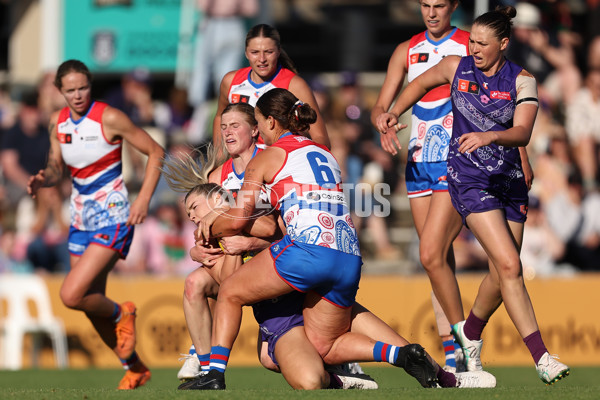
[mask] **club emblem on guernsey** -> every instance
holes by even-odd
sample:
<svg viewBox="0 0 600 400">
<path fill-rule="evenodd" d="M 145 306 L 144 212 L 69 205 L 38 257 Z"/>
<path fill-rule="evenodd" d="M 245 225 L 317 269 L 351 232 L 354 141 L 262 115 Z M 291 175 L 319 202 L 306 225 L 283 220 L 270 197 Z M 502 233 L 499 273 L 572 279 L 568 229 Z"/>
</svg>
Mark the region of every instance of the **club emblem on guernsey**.
<svg viewBox="0 0 600 400">
<path fill-rule="evenodd" d="M 479 94 L 479 92 L 480 88 L 478 83 L 466 80 L 460 79 L 459 78 L 458 85 L 458 90 L 462 92 L 465 92 L 473 94 Z"/>
</svg>

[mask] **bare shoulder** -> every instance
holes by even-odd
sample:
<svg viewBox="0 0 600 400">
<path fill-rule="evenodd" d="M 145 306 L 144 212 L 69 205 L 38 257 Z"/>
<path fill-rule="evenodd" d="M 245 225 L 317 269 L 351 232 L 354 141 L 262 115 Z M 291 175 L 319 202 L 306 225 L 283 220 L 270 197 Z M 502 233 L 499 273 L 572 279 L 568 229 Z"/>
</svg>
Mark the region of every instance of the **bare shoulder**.
<svg viewBox="0 0 600 400">
<path fill-rule="evenodd" d="M 221 184 L 221 181 L 222 165 L 220 165 L 209 174 L 208 178 L 208 182 L 211 183 Z"/>
</svg>

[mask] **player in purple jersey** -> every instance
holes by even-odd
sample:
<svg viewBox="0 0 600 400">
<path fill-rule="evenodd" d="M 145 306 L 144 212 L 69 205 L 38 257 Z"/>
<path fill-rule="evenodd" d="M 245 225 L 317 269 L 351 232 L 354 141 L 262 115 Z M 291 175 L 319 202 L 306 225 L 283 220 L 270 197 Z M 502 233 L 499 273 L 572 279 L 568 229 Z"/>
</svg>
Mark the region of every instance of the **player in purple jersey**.
<svg viewBox="0 0 600 400">
<path fill-rule="evenodd" d="M 458 283 L 454 275 L 455 263 L 452 242 L 461 228 L 460 217 L 452 207 L 446 177 L 449 140 L 452 133 L 452 115 L 449 84 L 435 89 L 420 100 L 420 113 L 413 107 L 412 124 L 406 169 L 406 184 L 413 220 L 420 244 L 420 260 L 432 283 L 432 301 L 439 333 L 446 357 L 445 369 L 464 371 L 464 358 L 459 344 L 454 341 L 450 325 L 465 319 Z M 385 79 L 376 103 L 371 112 L 371 120 L 376 129 L 385 131 L 390 117 L 388 111 L 403 85 L 406 76 L 409 82 L 447 56 L 452 55 L 463 56 L 468 55 L 468 33 L 451 25 L 451 18 L 458 5 L 458 0 L 419 0 L 422 19 L 427 29 L 398 45 L 390 59 Z M 396 138 L 381 134 L 382 148 L 394 155 L 398 153 L 392 139 L 396 139 L 397 147 L 401 148 Z"/>
<path fill-rule="evenodd" d="M 510 38 L 512 19 L 516 14 L 514 7 L 508 6 L 481 15 L 474 21 L 469 41 L 471 57 L 449 56 L 409 84 L 392 109 L 386 135 L 392 135 L 404 126 L 398 124 L 398 115 L 402 114 L 428 91 L 443 84 L 451 84 L 454 124 L 448 163 L 448 179 L 451 198 L 454 206 L 482 245 L 490 259 L 490 273 L 484 278 L 468 319 L 453 325 L 453 333 L 463 348 L 469 370 L 481 369 L 481 334 L 490 317 L 503 301 L 508 313 L 532 355 L 539 376 L 544 383 L 551 384 L 569 374 L 569 368 L 548 353 L 541 336 L 530 299 L 524 283 L 519 255 L 527 209 L 527 187 L 521 165 L 518 147 L 526 146 L 530 138 L 538 108 L 537 89 L 533 76 L 504 57 Z"/>
</svg>

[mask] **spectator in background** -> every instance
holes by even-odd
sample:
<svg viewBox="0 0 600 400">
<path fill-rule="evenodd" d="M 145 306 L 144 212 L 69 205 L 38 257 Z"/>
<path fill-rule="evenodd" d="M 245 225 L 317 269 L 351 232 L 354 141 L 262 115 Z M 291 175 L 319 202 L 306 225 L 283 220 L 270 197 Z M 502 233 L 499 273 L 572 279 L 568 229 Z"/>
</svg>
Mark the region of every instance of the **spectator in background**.
<svg viewBox="0 0 600 400">
<path fill-rule="evenodd" d="M 38 93 L 33 91 L 24 94 L 20 104 L 16 123 L 6 131 L 2 138 L 2 144 L 0 152 L 0 161 L 6 182 L 7 197 L 12 206 L 16 206 L 20 199 L 25 196 L 29 178 L 45 167 L 48 152 L 50 145 L 47 129 L 41 123 L 41 115 L 38 105 Z"/>
<path fill-rule="evenodd" d="M 566 109 L 566 126 L 568 135 L 574 151 L 577 155 L 575 161 L 581 173 L 584 190 L 589 192 L 598 189 L 598 170 L 599 166 L 598 157 L 598 151 L 600 143 L 600 69 L 590 69 L 585 80 L 585 86 L 578 90 L 574 100 Z"/>
<path fill-rule="evenodd" d="M 358 81 L 358 75 L 352 71 L 343 71 L 341 75 L 341 85 L 334 98 L 332 105 L 332 112 L 334 120 L 338 122 L 341 133 L 346 143 L 346 153 L 342 159 L 344 163 L 342 169 L 345 173 L 345 183 L 352 187 L 347 192 L 353 220 L 356 228 L 360 232 L 363 216 L 373 241 L 373 252 L 376 259 L 394 261 L 400 257 L 399 250 L 390 243 L 387 222 L 383 217 L 374 214 L 374 208 L 383 206 L 377 200 L 384 193 L 374 196 L 374 191 L 381 187 L 381 183 L 386 184 L 389 189 L 388 195 L 395 190 L 399 178 L 397 160 L 381 149 L 374 131 L 370 122 L 368 109 L 364 102 L 364 92 Z"/>
<path fill-rule="evenodd" d="M 122 76 L 120 87 L 115 88 L 107 93 L 105 100 L 108 104 L 124 112 L 135 125 L 143 127 L 155 126 L 154 115 L 154 108 L 152 98 L 151 74 L 149 70 L 145 68 L 139 67 Z"/>
<path fill-rule="evenodd" d="M 600 196 L 597 192 L 585 193 L 582 188 L 582 179 L 578 171 L 574 170 L 567 176 L 555 174 L 552 186 L 548 186 L 542 193 L 545 213 L 552 231 L 566 244 L 564 256 L 558 261 L 568 263 L 581 270 L 600 270 L 600 212 Z"/>
<path fill-rule="evenodd" d="M 159 195 L 158 202 L 144 223 L 140 226 L 134 237 L 128 258 L 117 266 L 116 271 L 122 273 L 148 273 L 158 276 L 185 276 L 198 267 L 198 264 L 191 259 L 187 250 L 195 246 L 194 231 L 196 227 L 188 218 L 183 206 L 183 202 L 172 193 L 164 192 Z"/>
<path fill-rule="evenodd" d="M 42 126 L 48 126 L 52 113 L 66 106 L 66 103 L 63 97 L 53 84 L 55 77 L 55 71 L 50 71 L 43 74 L 38 86 L 39 93 L 38 106 L 41 114 Z"/>
<path fill-rule="evenodd" d="M 125 113 L 134 124 L 142 128 L 160 145 L 164 147 L 166 140 L 164 131 L 158 127 L 155 118 L 155 103 L 152 97 L 152 82 L 150 70 L 139 66 L 123 76 L 119 87 L 115 88 L 107 93 L 105 100 L 109 105 Z M 123 144 L 122 160 L 123 164 L 123 177 L 128 188 L 134 193 L 139 190 L 143 181 L 146 162 L 146 157 L 134 149 L 126 140 Z"/>
<path fill-rule="evenodd" d="M 50 187 L 39 191 L 37 198 L 27 202 L 29 206 L 27 212 L 31 216 L 20 219 L 27 219 L 30 223 L 26 233 L 29 242 L 26 249 L 26 255 L 27 259 L 35 269 L 41 272 L 67 272 L 70 265 L 70 256 L 68 250 L 69 216 L 69 202 L 64 202 L 68 197 L 70 186 L 68 180 L 64 179 L 58 187 Z M 25 210 L 20 208 L 21 216 Z"/>
<path fill-rule="evenodd" d="M 518 2 L 515 7 L 518 13 L 513 22 L 513 37 L 507 51 L 507 57 L 517 64 L 522 66 L 532 74 L 538 82 L 539 98 L 541 103 L 547 102 L 555 106 L 562 102 L 567 103 L 573 100 L 576 91 L 581 85 L 581 75 L 576 63 L 576 49 L 581 43 L 581 38 L 570 30 L 569 20 L 561 20 L 562 24 L 556 24 L 553 20 L 543 25 L 542 14 L 537 6 L 524 2 Z M 546 28 L 553 28 L 552 32 Z"/>
<path fill-rule="evenodd" d="M 13 103 L 11 98 L 9 89 L 8 85 L 6 81 L 4 81 L 4 76 L 0 74 L 0 132 L 13 126 L 15 119 L 15 113 L 13 107 Z"/>
<path fill-rule="evenodd" d="M 546 276 L 554 274 L 559 271 L 558 261 L 564 257 L 565 251 L 565 243 L 554 232 L 549 225 L 545 214 L 541 207 L 541 202 L 537 197 L 530 195 L 529 197 L 528 218 L 525 225 L 522 245 L 521 250 L 521 256 L 523 267 L 523 274 L 525 279 L 530 280 L 538 276 Z M 571 271 L 563 266 L 561 269 L 565 271 Z"/>
<path fill-rule="evenodd" d="M 257 15 L 259 9 L 258 0 L 196 0 L 197 8 L 202 14 L 198 24 L 191 81 L 189 87 L 189 103 L 194 109 L 194 114 L 189 132 L 189 140 L 191 144 L 196 145 L 206 141 L 206 134 L 209 130 L 207 124 L 209 120 L 210 108 L 207 102 L 219 93 L 219 85 L 223 77 L 230 71 L 239 69 L 242 65 L 242 55 L 245 49 L 244 42 L 247 29 L 245 23 L 247 18 L 251 18 Z M 211 97 L 210 90 L 214 91 Z"/>
</svg>

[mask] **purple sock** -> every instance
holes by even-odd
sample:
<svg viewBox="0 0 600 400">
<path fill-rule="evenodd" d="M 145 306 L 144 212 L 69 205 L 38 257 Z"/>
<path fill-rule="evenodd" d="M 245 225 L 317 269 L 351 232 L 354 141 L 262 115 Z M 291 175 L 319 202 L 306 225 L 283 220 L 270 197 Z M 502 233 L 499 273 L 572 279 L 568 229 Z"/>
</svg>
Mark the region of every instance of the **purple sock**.
<svg viewBox="0 0 600 400">
<path fill-rule="evenodd" d="M 547 352 L 547 350 L 542 339 L 540 331 L 539 330 L 524 338 L 523 340 L 530 352 L 533 358 L 536 365 L 541 357 Z"/>
<path fill-rule="evenodd" d="M 442 369 L 442 368 L 438 366 L 437 376 L 440 386 L 444 388 L 456 387 L 457 382 L 456 379 L 455 375 Z"/>
<path fill-rule="evenodd" d="M 488 322 L 481 319 L 474 315 L 472 311 L 471 311 L 465 322 L 464 327 L 464 333 L 468 340 L 481 340 L 481 334 Z"/>
<path fill-rule="evenodd" d="M 343 385 L 343 384 L 339 377 L 329 372 L 328 373 L 330 377 L 330 383 L 327 389 L 342 389 Z"/>
</svg>

